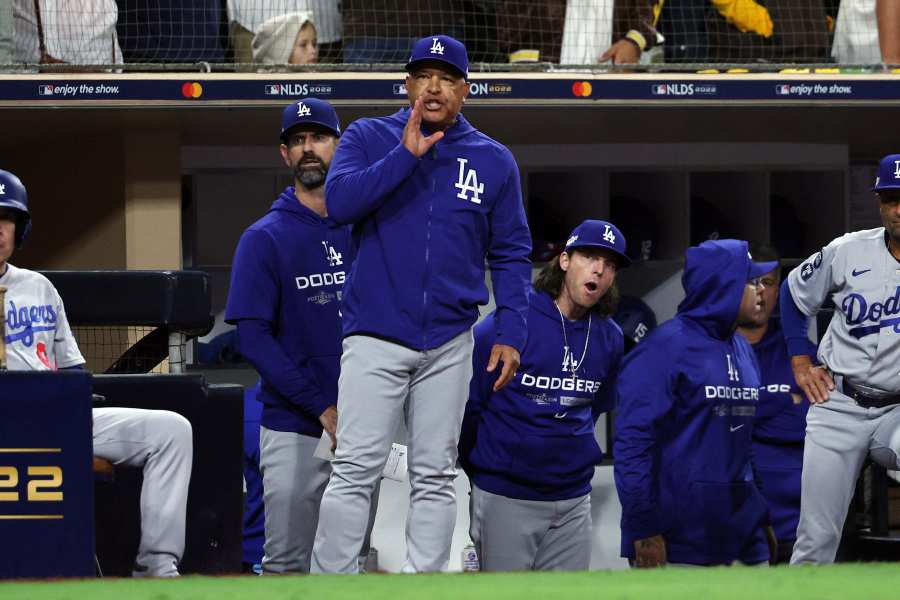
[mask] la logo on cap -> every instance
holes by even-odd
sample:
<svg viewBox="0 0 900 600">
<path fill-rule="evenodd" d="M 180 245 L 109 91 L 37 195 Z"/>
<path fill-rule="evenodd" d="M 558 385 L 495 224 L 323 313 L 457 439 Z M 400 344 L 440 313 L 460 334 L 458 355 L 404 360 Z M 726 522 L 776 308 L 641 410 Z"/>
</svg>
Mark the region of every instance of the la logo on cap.
<svg viewBox="0 0 900 600">
<path fill-rule="evenodd" d="M 577 235 L 572 235 L 567 241 L 565 246 L 569 246 L 578 240 L 579 236 Z"/>
<path fill-rule="evenodd" d="M 298 117 L 311 116 L 311 109 L 302 102 L 298 102 L 298 110 L 297 115 Z"/>
<path fill-rule="evenodd" d="M 444 55 L 444 46 L 440 43 L 439 38 L 435 37 L 433 41 L 432 47 L 430 49 L 430 54 L 435 54 Z"/>
<path fill-rule="evenodd" d="M 894 178 L 896 179 L 900 178 L 900 160 L 895 160 L 895 165 Z"/>
<path fill-rule="evenodd" d="M 5 195 L 5 184 L 0 184 L 0 194 Z"/>
</svg>

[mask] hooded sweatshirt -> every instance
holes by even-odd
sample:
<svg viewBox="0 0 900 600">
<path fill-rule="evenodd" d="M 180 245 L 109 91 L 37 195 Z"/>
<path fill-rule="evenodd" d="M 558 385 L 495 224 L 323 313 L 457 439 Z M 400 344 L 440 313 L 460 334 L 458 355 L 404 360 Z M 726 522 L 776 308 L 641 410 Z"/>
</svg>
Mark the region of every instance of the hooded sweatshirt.
<svg viewBox="0 0 900 600">
<path fill-rule="evenodd" d="M 665 540 L 669 562 L 705 565 L 729 564 L 736 560 L 751 564 L 769 559 L 763 528 L 767 518 L 767 507 L 753 480 L 751 465 L 751 434 L 759 397 L 760 377 L 750 344 L 734 330 L 751 265 L 746 241 L 717 240 L 689 248 L 682 282 L 686 294 L 675 317 L 657 328 L 627 356 L 618 384 L 614 474 L 622 509 L 622 557 L 634 558 L 634 541 L 661 534 Z"/>
<path fill-rule="evenodd" d="M 336 405 L 341 349 L 341 329 L 339 305 L 346 270 L 352 261 L 348 228 L 321 217 L 298 201 L 291 186 L 284 190 L 266 214 L 243 233 L 235 253 L 225 318 L 228 323 L 237 324 L 239 351 L 260 373 L 258 398 L 263 404 L 261 425 L 272 430 L 319 436 L 323 430 L 318 418 L 329 405 Z"/>
<path fill-rule="evenodd" d="M 615 384 L 623 355 L 624 337 L 618 325 L 611 319 L 594 315 L 574 321 L 562 318 L 550 294 L 533 290 L 529 296 L 528 337 L 518 370 L 512 381 L 495 393 L 492 388 L 500 372 L 487 373 L 485 369 L 495 336 L 496 320 L 493 312 L 475 327 L 475 348 L 473 358 L 473 376 L 460 439 L 460 461 L 475 485 L 491 493 L 524 500 L 559 501 L 589 494 L 595 465 L 601 462 L 603 455 L 594 435 L 594 425 L 600 414 L 613 408 Z M 565 357 L 564 339 L 569 343 L 569 357 L 578 363 L 575 378 L 562 367 Z"/>
<path fill-rule="evenodd" d="M 488 291 L 484 280 L 485 258 L 490 267 L 497 308 L 496 343 L 508 344 L 521 352 L 525 339 L 525 321 L 530 273 L 530 237 L 522 202 L 518 167 L 507 148 L 474 129 L 462 115 L 424 156 L 416 159 L 400 140 L 410 112 L 406 108 L 388 117 L 357 120 L 344 132 L 329 171 L 325 189 L 329 215 L 338 223 L 353 224 L 353 244 L 358 256 L 347 276 L 342 305 L 344 337 L 360 333 L 393 341 L 416 350 L 435 349 L 470 328 L 478 317 L 477 306 L 488 302 Z"/>
</svg>

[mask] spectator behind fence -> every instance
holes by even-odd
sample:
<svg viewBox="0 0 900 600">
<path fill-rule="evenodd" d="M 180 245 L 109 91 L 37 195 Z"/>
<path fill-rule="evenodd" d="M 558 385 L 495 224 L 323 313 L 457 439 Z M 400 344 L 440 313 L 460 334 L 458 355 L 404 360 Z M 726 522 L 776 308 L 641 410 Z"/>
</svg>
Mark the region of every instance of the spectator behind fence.
<svg viewBox="0 0 900 600">
<path fill-rule="evenodd" d="M 253 62 L 267 64 L 313 64 L 318 62 L 317 31 L 309 12 L 302 12 L 283 15 L 269 19 L 261 26 L 252 41 Z"/>
<path fill-rule="evenodd" d="M 896 0 L 843 0 L 840 4 L 835 28 L 832 55 L 836 62 L 846 64 L 900 64 L 900 3 Z"/>
<path fill-rule="evenodd" d="M 383 2 L 376 7 L 371 2 L 360 0 L 343 0 L 342 7 L 344 28 L 343 55 L 344 63 L 406 63 L 414 40 L 438 31 L 460 39 L 464 26 L 464 12 L 457 7 L 458 2 L 448 2 L 440 0 L 394 0 L 388 8 Z"/>
<path fill-rule="evenodd" d="M 15 53 L 14 32 L 14 14 L 12 2 L 0 2 L 0 64 L 9 64 L 13 62 Z"/>
<path fill-rule="evenodd" d="M 608 60 L 618 63 L 637 62 L 642 51 L 656 43 L 656 33 L 653 23 L 653 0 L 552 0 L 541 3 L 528 0 L 499 0 L 497 4 L 497 36 L 500 49 L 514 63 L 524 56 L 526 60 L 567 64 L 591 64 Z M 529 54 L 526 50 L 536 51 Z"/>
<path fill-rule="evenodd" d="M 343 23 L 338 0 L 267 0 L 264 4 L 258 0 L 227 0 L 227 14 L 229 26 L 229 32 L 235 63 L 253 63 L 251 43 L 253 38 L 265 22 L 273 18 L 291 13 L 309 12 L 316 27 L 320 62 L 335 63 L 340 61 L 342 54 L 342 42 Z"/>
<path fill-rule="evenodd" d="M 757 62 L 780 63 L 823 63 L 828 61 L 829 39 L 826 11 L 824 0 L 674 0 L 662 4 L 658 27 L 666 40 L 665 49 L 665 62 L 700 63 L 734 63 Z"/>
<path fill-rule="evenodd" d="M 123 59 L 116 32 L 118 9 L 114 0 L 39 0 L 14 0 L 13 7 L 15 52 L 15 62 L 36 64 L 63 63 L 100 65 L 121 63 Z"/>
<path fill-rule="evenodd" d="M 224 12 L 219 0 L 116 0 L 119 8 L 118 33 L 125 61 L 129 63 L 155 63 L 166 62 L 181 63 L 204 62 L 219 63 L 225 60 L 224 38 L 219 32 L 224 23 Z"/>
</svg>

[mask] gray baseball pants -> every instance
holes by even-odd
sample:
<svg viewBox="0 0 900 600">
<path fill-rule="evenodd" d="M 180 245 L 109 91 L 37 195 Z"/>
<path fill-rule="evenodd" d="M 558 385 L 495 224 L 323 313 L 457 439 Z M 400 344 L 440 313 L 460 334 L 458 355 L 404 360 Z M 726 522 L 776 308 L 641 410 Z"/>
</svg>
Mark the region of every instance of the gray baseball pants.
<svg viewBox="0 0 900 600">
<path fill-rule="evenodd" d="M 533 501 L 510 498 L 483 490 L 473 484 L 470 505 L 470 535 L 474 543 L 482 571 L 575 570 L 587 570 L 590 564 L 592 529 L 590 494 L 562 501 Z"/>
<path fill-rule="evenodd" d="M 112 407 L 93 409 L 93 454 L 115 464 L 143 468 L 143 482 L 140 501 L 141 517 L 141 536 L 134 572 L 135 576 L 169 577 L 178 575 L 178 565 L 184 552 L 187 494 L 191 474 L 193 449 L 191 424 L 183 417 L 170 411 Z"/>
<path fill-rule="evenodd" d="M 344 339 L 339 384 L 337 442 L 336 457 L 332 464 L 333 471 L 322 500 L 311 569 L 315 573 L 358 573 L 357 557 L 363 542 L 373 489 L 383 470 L 400 419 L 405 418 L 408 431 L 408 466 L 411 489 L 406 529 L 407 552 L 403 572 L 439 571 L 446 568 L 456 516 L 454 481 L 456 477 L 457 444 L 472 371 L 473 334 L 469 330 L 438 348 L 420 351 L 369 336 L 355 335 Z"/>
<path fill-rule="evenodd" d="M 807 418 L 801 487 L 801 511 L 791 564 L 828 564 L 834 561 L 849 506 L 862 463 L 869 453 L 876 462 L 889 469 L 900 469 L 900 405 L 878 408 L 863 408 L 837 389 L 830 393 L 828 402 L 810 407 Z"/>
<path fill-rule="evenodd" d="M 260 427 L 260 468 L 263 478 L 265 517 L 265 539 L 262 566 L 263 574 L 309 573 L 311 556 L 319 515 L 320 502 L 331 472 L 330 463 L 312 455 L 320 439 L 293 432 L 282 432 Z M 378 486 L 376 492 L 366 532 L 366 542 L 361 549 L 360 564 L 364 566 L 369 548 L 368 543 L 374 523 Z"/>
</svg>

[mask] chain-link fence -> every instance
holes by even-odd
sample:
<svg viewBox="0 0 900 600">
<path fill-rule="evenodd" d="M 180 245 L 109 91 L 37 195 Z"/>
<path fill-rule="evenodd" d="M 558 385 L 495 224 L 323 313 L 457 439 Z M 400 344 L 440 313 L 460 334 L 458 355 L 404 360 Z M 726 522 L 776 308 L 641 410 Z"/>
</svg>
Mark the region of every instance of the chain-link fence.
<svg viewBox="0 0 900 600">
<path fill-rule="evenodd" d="M 153 327 L 121 326 L 85 327 L 72 327 L 79 348 L 86 361 L 86 366 L 92 373 L 169 373 L 168 337 L 163 330 Z"/>
<path fill-rule="evenodd" d="M 395 70 L 406 61 L 413 39 L 440 32 L 465 41 L 474 71 L 518 69 L 527 64 L 540 71 L 559 67 L 697 70 L 706 68 L 768 70 L 806 64 L 875 72 L 900 61 L 900 0 L 286 0 L 17 0 L 0 3 L 0 62 L 2 70 L 70 70 L 87 68 L 125 70 L 251 70 L 265 68 L 280 70 Z"/>
</svg>

